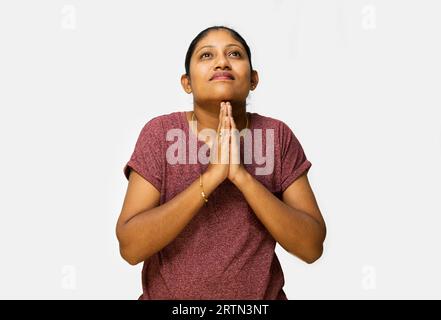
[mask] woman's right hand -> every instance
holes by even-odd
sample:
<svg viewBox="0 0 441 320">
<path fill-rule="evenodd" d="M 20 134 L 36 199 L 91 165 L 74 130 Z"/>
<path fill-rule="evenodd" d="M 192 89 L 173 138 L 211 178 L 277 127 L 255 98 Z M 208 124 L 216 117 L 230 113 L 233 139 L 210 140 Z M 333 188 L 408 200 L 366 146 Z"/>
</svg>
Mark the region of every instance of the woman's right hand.
<svg viewBox="0 0 441 320">
<path fill-rule="evenodd" d="M 230 127 L 231 125 L 229 121 L 227 110 L 227 105 L 225 102 L 221 102 L 219 116 L 219 123 L 216 136 L 216 141 L 212 144 L 212 148 L 210 151 L 210 163 L 206 171 L 211 173 L 218 179 L 222 182 L 228 177 L 229 171 L 229 162 Z M 216 147 L 217 152 L 213 152 Z M 220 133 L 223 135 L 221 140 Z"/>
</svg>

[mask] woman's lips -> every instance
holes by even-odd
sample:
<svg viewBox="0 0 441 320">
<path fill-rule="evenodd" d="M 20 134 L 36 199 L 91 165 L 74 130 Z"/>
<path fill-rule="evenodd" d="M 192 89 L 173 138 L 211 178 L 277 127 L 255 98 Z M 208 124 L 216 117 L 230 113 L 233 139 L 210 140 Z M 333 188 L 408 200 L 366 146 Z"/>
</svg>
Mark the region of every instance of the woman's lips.
<svg viewBox="0 0 441 320">
<path fill-rule="evenodd" d="M 221 76 L 217 76 L 219 77 L 215 77 L 211 80 L 232 80 L 230 81 L 234 80 L 230 78 L 231 77 Z"/>
<path fill-rule="evenodd" d="M 216 72 L 215 72 L 210 80 L 234 80 L 234 76 L 230 72 L 226 71 L 218 71 Z"/>
</svg>

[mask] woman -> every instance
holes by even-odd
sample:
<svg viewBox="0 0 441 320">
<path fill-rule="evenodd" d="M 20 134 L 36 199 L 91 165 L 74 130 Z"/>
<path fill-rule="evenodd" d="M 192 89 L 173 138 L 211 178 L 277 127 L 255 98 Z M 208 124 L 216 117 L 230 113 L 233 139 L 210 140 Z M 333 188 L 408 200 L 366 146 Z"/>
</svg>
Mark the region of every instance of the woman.
<svg viewBox="0 0 441 320">
<path fill-rule="evenodd" d="M 174 112 L 153 118 L 142 129 L 131 157 L 123 170 L 129 182 L 116 230 L 122 257 L 132 265 L 144 262 L 142 274 L 143 293 L 139 299 L 287 299 L 283 290 L 284 276 L 278 259 L 274 252 L 276 241 L 287 251 L 310 264 L 321 256 L 326 232 L 325 224 L 308 181 L 307 172 L 311 166 L 299 142 L 289 127 L 282 121 L 246 111 L 246 99 L 250 90 L 254 90 L 258 83 L 258 74 L 252 67 L 250 50 L 244 39 L 235 31 L 227 27 L 215 26 L 202 31 L 190 44 L 185 61 L 186 72 L 180 79 L 186 93 L 193 95 L 193 111 Z M 251 136 L 255 150 L 251 152 L 246 147 Z M 250 161 L 250 155 L 266 155 Z M 206 150 L 210 161 L 202 160 Z M 263 158 L 266 162 L 266 168 L 261 168 Z M 201 138 L 202 131 L 211 133 Z M 256 152 L 260 144 L 264 149 Z M 197 158 L 193 146 L 198 148 Z"/>
</svg>

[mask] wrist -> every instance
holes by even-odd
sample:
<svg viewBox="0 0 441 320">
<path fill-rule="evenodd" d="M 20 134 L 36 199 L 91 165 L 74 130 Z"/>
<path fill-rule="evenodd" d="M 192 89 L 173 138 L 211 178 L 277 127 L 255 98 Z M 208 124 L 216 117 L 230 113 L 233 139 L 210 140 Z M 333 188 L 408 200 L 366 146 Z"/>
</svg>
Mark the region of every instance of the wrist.
<svg viewBox="0 0 441 320">
<path fill-rule="evenodd" d="M 225 180 L 225 177 L 224 177 L 219 173 L 217 171 L 208 169 L 203 174 L 206 180 L 212 182 L 215 186 L 216 187 L 220 184 Z"/>
<path fill-rule="evenodd" d="M 243 167 L 242 168 L 242 169 L 238 171 L 238 172 L 231 181 L 235 186 L 239 188 L 247 183 L 251 177 L 251 176 L 247 170 Z"/>
</svg>

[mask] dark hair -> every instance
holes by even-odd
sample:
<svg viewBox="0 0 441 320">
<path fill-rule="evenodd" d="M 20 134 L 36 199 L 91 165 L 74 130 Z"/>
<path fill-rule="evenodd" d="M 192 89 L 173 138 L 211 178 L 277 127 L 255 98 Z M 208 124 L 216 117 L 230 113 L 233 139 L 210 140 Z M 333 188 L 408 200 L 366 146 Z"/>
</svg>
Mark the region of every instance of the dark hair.
<svg viewBox="0 0 441 320">
<path fill-rule="evenodd" d="M 236 31 L 228 27 L 224 26 L 214 26 L 207 28 L 199 33 L 193 40 L 190 45 L 187 51 L 185 61 L 185 67 L 186 75 L 190 77 L 190 64 L 191 58 L 195 49 L 197 45 L 210 31 L 215 30 L 224 30 L 229 31 L 233 38 L 242 44 L 245 49 L 249 59 L 250 69 L 253 70 L 251 60 L 251 53 L 250 49 L 248 45 L 242 36 Z"/>
</svg>

